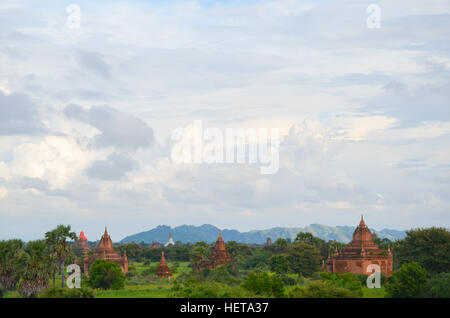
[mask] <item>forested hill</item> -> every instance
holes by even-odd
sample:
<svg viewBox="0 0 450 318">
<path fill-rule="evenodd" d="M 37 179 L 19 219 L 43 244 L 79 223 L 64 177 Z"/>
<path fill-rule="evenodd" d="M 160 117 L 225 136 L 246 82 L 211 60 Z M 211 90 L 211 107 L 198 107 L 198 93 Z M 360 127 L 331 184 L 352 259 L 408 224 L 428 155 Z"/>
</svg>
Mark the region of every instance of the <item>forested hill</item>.
<svg viewBox="0 0 450 318">
<path fill-rule="evenodd" d="M 236 230 L 230 230 L 226 229 L 222 230 L 222 235 L 225 241 L 235 241 L 250 244 L 264 244 L 268 236 L 274 241 L 279 238 L 287 238 L 293 240 L 296 236 L 298 232 L 310 232 L 315 236 L 325 240 L 335 240 L 340 242 L 347 243 L 351 240 L 355 227 L 349 226 L 338 226 L 334 227 L 318 224 L 312 224 L 305 227 L 293 228 L 279 227 L 263 230 L 255 230 L 247 232 L 240 232 Z M 179 241 L 185 243 L 189 242 L 193 243 L 198 241 L 213 242 L 217 239 L 219 229 L 212 225 L 206 224 L 201 226 L 184 225 L 173 228 L 169 226 L 162 225 L 150 230 L 125 237 L 120 243 L 134 242 L 139 243 L 143 242 L 148 244 L 154 242 L 164 243 L 168 241 L 169 234 L 172 233 L 174 241 Z M 374 231 L 372 228 L 371 231 L 376 233 L 381 239 L 386 238 L 390 240 L 402 239 L 405 235 L 405 232 L 391 229 L 384 229 L 380 231 Z"/>
</svg>

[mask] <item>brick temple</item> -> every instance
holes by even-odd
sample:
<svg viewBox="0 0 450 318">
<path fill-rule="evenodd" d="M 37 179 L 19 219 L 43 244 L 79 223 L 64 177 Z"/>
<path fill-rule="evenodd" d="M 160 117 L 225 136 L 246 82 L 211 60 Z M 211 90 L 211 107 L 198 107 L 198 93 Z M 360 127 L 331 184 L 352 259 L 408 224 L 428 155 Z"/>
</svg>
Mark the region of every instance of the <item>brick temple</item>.
<svg viewBox="0 0 450 318">
<path fill-rule="evenodd" d="M 163 250 L 161 257 L 160 263 L 159 266 L 157 270 L 157 275 L 162 278 L 172 278 L 172 274 L 168 266 L 165 258 L 164 252 Z"/>
<path fill-rule="evenodd" d="M 376 264 L 380 266 L 382 272 L 383 272 L 388 276 L 392 276 L 393 260 L 390 248 L 386 251 L 378 247 L 373 241 L 371 230 L 366 225 L 362 215 L 360 223 L 353 233 L 353 239 L 340 253 L 336 247 L 333 256 L 329 255 L 326 264 L 326 269 L 331 272 L 344 273 L 366 274 L 370 275 L 372 273 L 367 271 L 367 267 L 371 264 Z"/>
<path fill-rule="evenodd" d="M 200 271 L 205 268 L 212 269 L 228 264 L 226 263 L 231 263 L 235 267 L 234 261 L 228 253 L 226 249 L 226 245 L 223 239 L 220 230 L 219 235 L 212 252 L 210 258 L 206 261 L 200 262 L 199 267 Z"/>
<path fill-rule="evenodd" d="M 86 253 L 83 260 L 84 272 L 87 276 L 93 262 L 98 259 L 102 259 L 115 262 L 121 266 L 123 274 L 128 271 L 128 261 L 127 256 L 125 251 L 123 257 L 120 256 L 119 253 L 114 250 L 112 241 L 110 236 L 107 231 L 107 229 L 105 226 L 105 231 L 100 241 L 98 248 L 92 256 L 90 256 Z"/>
</svg>

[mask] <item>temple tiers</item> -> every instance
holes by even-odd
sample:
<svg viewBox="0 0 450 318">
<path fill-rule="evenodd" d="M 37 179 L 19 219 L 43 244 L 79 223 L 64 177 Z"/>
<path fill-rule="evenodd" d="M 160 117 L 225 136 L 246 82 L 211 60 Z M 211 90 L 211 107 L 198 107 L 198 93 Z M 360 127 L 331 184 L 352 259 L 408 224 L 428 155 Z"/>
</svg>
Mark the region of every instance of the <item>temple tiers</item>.
<svg viewBox="0 0 450 318">
<path fill-rule="evenodd" d="M 233 260 L 226 250 L 226 245 L 221 235 L 221 233 L 219 230 L 219 235 L 212 252 L 209 260 L 200 262 L 199 267 L 200 271 L 205 268 L 212 269 L 228 264 L 226 263 L 231 263 L 234 267 L 235 265 Z"/>
<path fill-rule="evenodd" d="M 348 272 L 358 274 L 370 274 L 373 272 L 367 272 L 367 267 L 371 264 L 379 265 L 382 272 L 383 272 L 388 276 L 392 276 L 393 259 L 389 248 L 387 252 L 384 250 L 379 248 L 373 241 L 372 234 L 366 225 L 362 215 L 360 223 L 353 233 L 353 239 L 340 253 L 336 247 L 332 258 L 329 254 L 326 264 L 327 270 L 331 272 L 346 273 Z"/>
<path fill-rule="evenodd" d="M 91 256 L 88 256 L 88 254 L 85 254 L 84 261 L 84 273 L 88 274 L 88 273 L 93 262 L 98 259 L 103 259 L 108 261 L 112 261 L 117 263 L 121 266 L 123 274 L 128 271 L 128 261 L 127 256 L 125 251 L 123 258 L 114 250 L 112 241 L 107 231 L 107 229 L 105 226 L 105 231 L 100 241 L 99 246 L 95 253 Z"/>
<path fill-rule="evenodd" d="M 159 266 L 157 270 L 157 275 L 162 278 L 172 278 L 172 274 L 168 266 L 167 265 L 164 253 L 164 251 L 163 250 Z"/>
</svg>

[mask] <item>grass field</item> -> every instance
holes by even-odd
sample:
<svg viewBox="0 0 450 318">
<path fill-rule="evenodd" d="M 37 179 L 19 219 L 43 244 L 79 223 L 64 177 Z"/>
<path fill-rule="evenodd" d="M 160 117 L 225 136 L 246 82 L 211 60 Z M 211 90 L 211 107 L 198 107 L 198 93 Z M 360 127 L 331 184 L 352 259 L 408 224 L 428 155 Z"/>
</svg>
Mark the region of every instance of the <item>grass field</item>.
<svg viewBox="0 0 450 318">
<path fill-rule="evenodd" d="M 384 298 L 385 296 L 385 289 L 384 287 L 378 288 L 370 288 L 364 287 L 363 290 L 363 298 Z"/>
<path fill-rule="evenodd" d="M 95 292 L 97 298 L 164 298 L 171 297 L 173 293 L 171 289 L 173 280 L 158 278 L 154 273 L 149 275 L 146 271 L 157 269 L 159 262 L 154 262 L 145 265 L 142 263 L 135 262 L 129 264 L 135 274 L 135 276 L 127 278 L 125 288 L 120 290 L 105 290 L 97 289 Z M 173 276 L 176 277 L 183 273 L 190 273 L 192 270 L 188 262 L 168 262 L 169 268 L 176 268 L 176 271 Z M 385 288 L 371 289 L 364 287 L 363 290 L 363 298 L 385 298 Z M 9 291 L 2 295 L 6 298 L 21 298 L 17 291 Z M 61 283 L 60 279 L 56 279 L 55 285 L 59 287 Z M 286 293 L 295 286 L 285 286 Z M 84 277 L 82 283 L 82 287 L 88 285 Z M 298 274 L 288 274 L 292 278 L 297 278 Z M 274 275 L 276 273 L 270 273 L 270 275 Z M 50 286 L 52 286 L 52 282 L 50 282 Z"/>
</svg>

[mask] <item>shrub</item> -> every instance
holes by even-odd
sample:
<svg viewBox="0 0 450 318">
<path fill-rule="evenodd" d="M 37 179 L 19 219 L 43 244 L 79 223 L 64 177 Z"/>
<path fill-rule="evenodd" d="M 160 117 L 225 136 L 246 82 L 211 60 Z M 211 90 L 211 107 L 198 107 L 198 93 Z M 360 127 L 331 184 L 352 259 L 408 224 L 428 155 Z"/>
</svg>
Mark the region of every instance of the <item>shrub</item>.
<svg viewBox="0 0 450 318">
<path fill-rule="evenodd" d="M 345 288 L 336 286 L 328 282 L 324 281 L 312 281 L 306 286 L 297 286 L 292 289 L 288 294 L 289 297 L 296 298 L 356 298 L 361 296 L 357 293 Z"/>
<path fill-rule="evenodd" d="M 114 262 L 109 262 L 105 260 L 101 259 L 95 261 L 92 266 L 89 272 L 89 278 L 88 283 L 91 287 L 95 288 L 106 289 L 114 289 L 116 290 L 124 288 L 125 282 L 125 275 L 123 275 L 120 265 Z"/>
<path fill-rule="evenodd" d="M 360 297 L 363 295 L 362 286 L 363 286 L 359 277 L 360 276 L 350 273 L 342 273 L 344 274 L 337 273 L 333 273 L 324 272 L 320 273 L 322 280 L 333 286 L 350 290 L 351 292 Z"/>
<path fill-rule="evenodd" d="M 223 266 L 221 266 L 215 269 L 202 272 L 204 276 L 206 281 L 213 282 L 218 282 L 223 284 L 232 285 L 237 285 L 241 283 L 241 280 L 230 273 L 227 267 Z"/>
<path fill-rule="evenodd" d="M 260 296 L 275 297 L 284 297 L 284 284 L 281 278 L 277 275 L 270 276 L 266 271 L 261 273 L 250 273 L 247 280 L 243 283 L 242 287 Z"/>
</svg>

